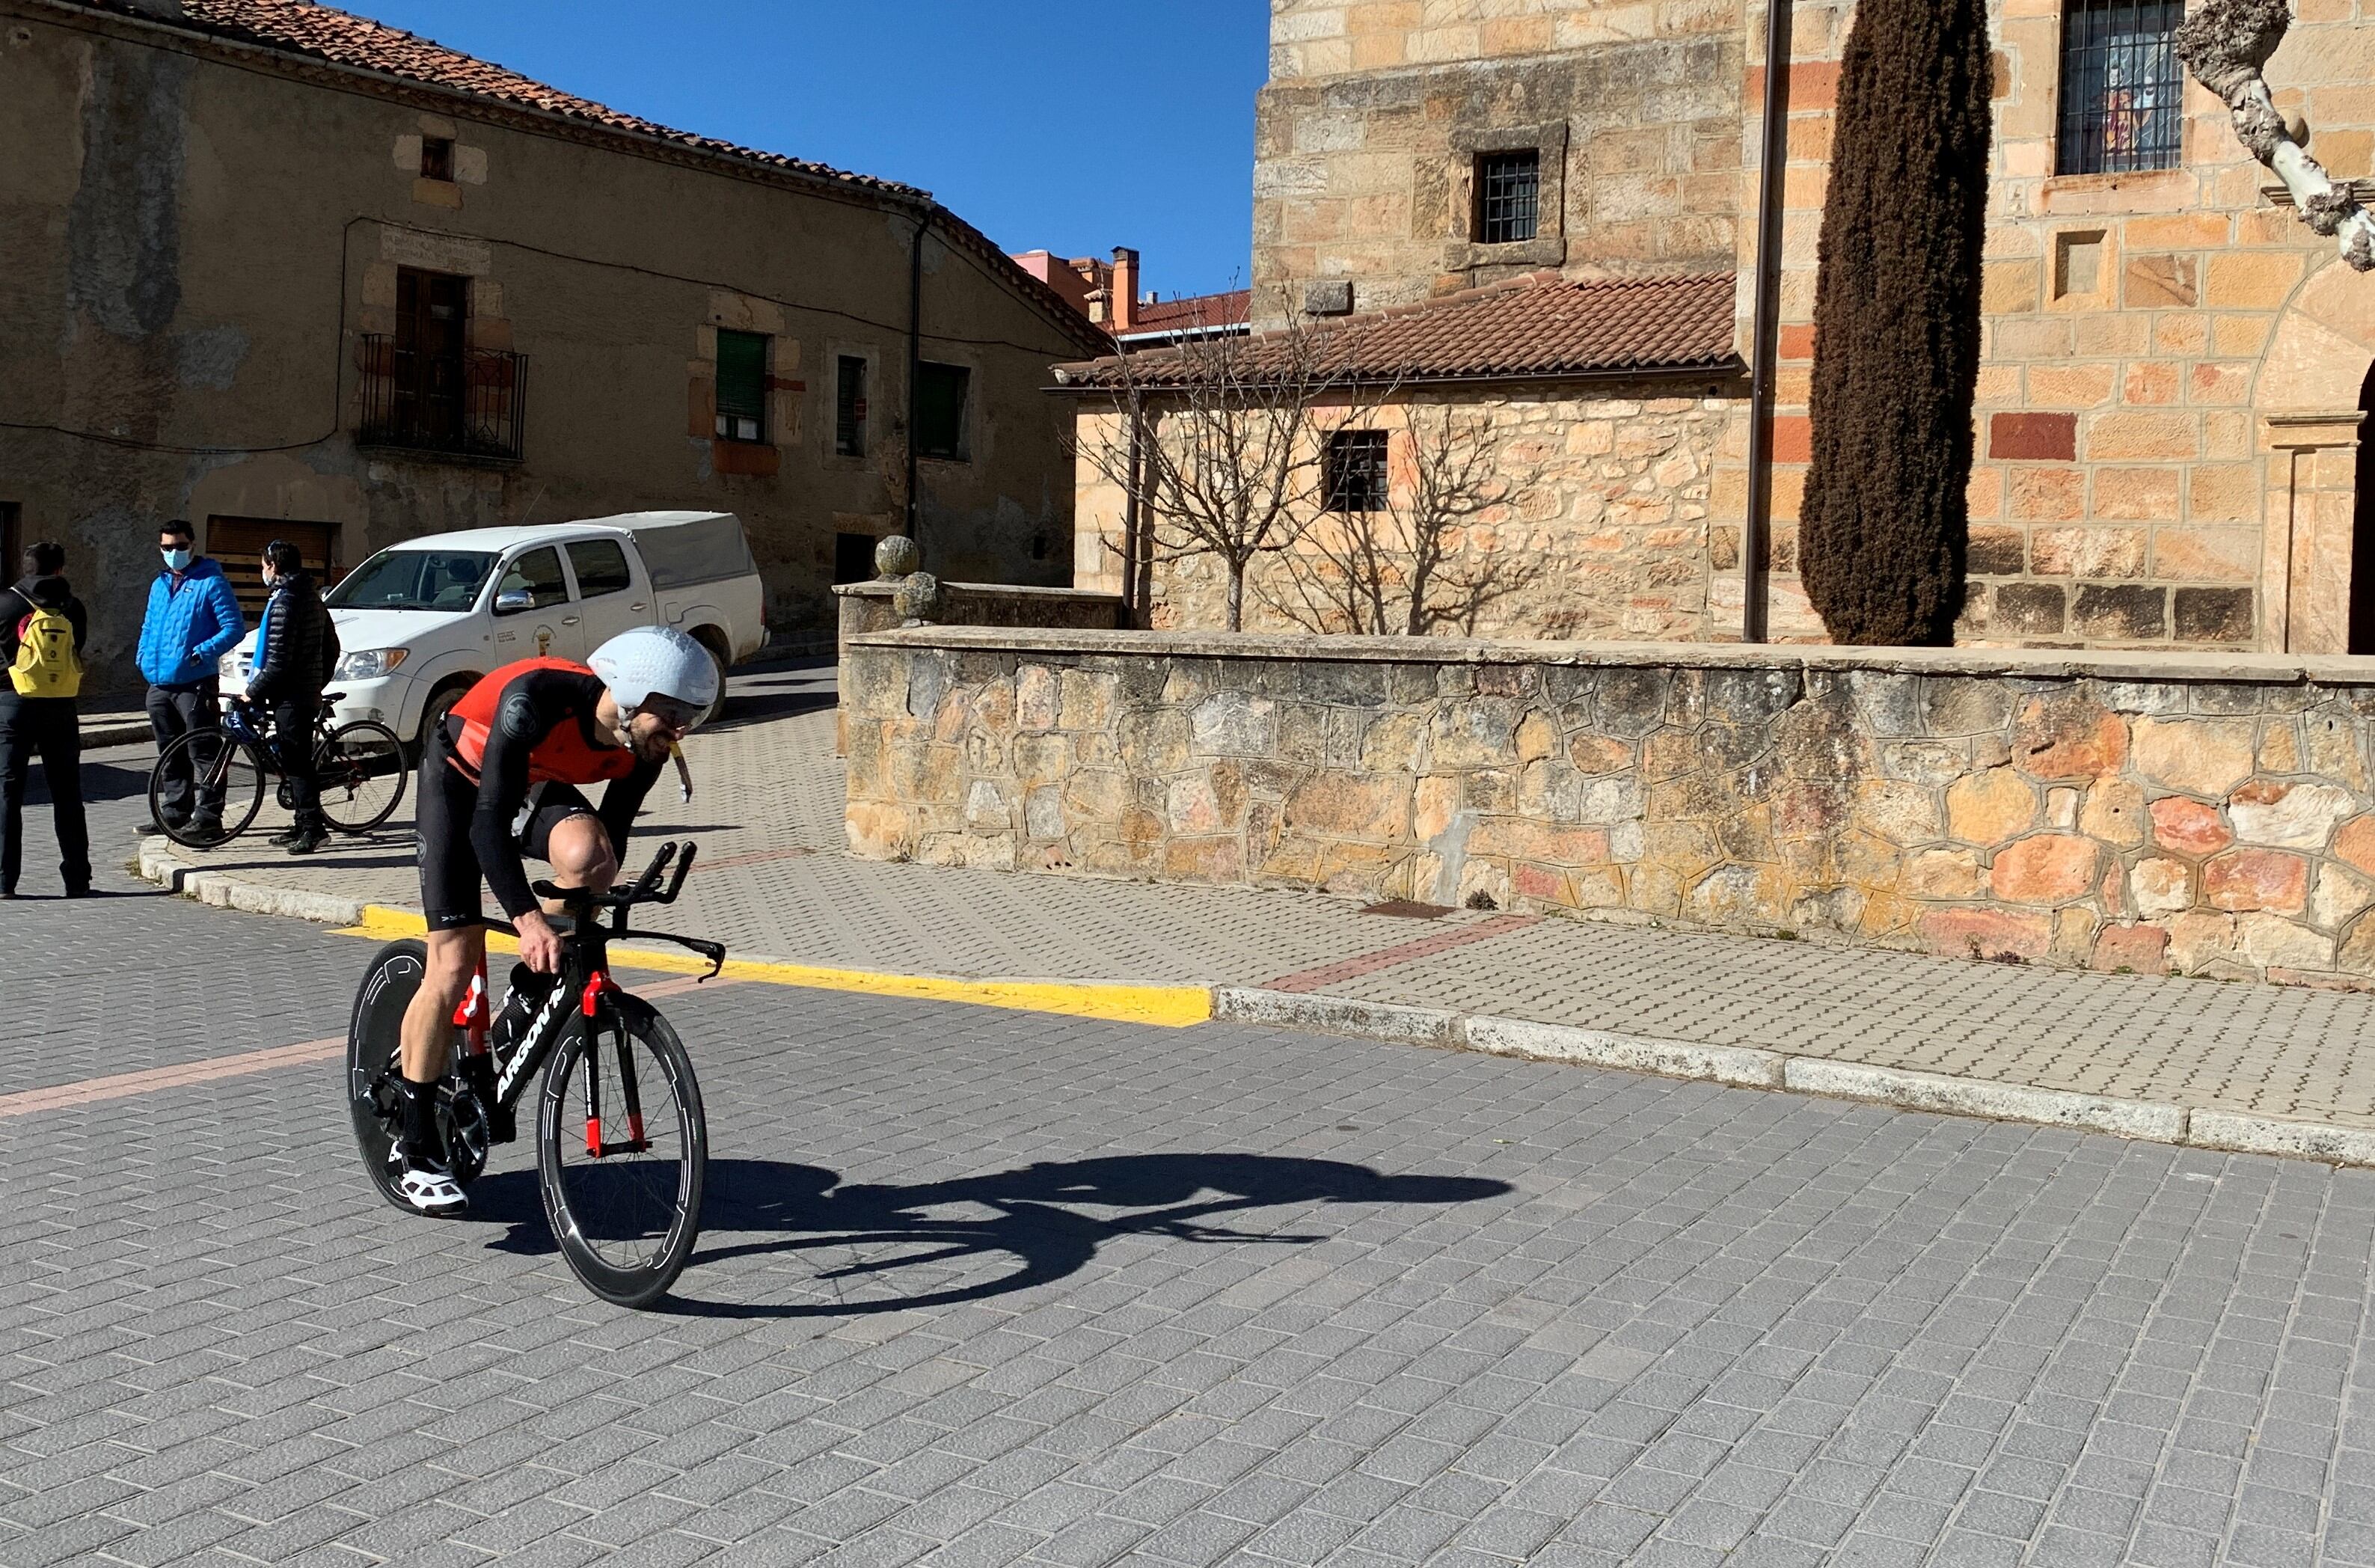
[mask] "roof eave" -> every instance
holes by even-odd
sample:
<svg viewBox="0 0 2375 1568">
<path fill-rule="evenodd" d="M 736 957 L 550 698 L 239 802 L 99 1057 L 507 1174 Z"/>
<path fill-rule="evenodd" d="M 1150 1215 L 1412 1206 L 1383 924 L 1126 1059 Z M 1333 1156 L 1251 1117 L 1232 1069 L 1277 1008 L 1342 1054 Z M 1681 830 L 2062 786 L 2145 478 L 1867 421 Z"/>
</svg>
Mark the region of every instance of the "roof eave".
<svg viewBox="0 0 2375 1568">
<path fill-rule="evenodd" d="M 1647 366 L 1587 367 L 1528 371 L 1398 374 L 1358 374 L 1328 383 L 1320 392 L 1399 387 L 1549 383 L 1735 377 L 1747 373 L 1747 364 L 1734 352 L 1703 361 Z M 1051 394 L 1076 395 L 1119 395 L 1131 389 L 1128 384 L 1110 381 L 1058 382 L 1042 389 Z M 1187 392 L 1194 383 L 1183 382 L 1140 382 L 1137 390 L 1149 396 Z"/>
</svg>

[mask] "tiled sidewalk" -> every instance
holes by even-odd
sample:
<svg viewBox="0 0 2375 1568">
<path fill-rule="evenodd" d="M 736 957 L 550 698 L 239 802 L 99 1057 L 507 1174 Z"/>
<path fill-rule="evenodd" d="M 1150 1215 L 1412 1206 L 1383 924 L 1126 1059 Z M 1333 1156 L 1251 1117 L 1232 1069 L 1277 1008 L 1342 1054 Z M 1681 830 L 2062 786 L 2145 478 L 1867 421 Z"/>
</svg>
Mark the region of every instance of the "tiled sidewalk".
<svg viewBox="0 0 2375 1568">
<path fill-rule="evenodd" d="M 2375 1129 L 2375 998 L 2341 993 L 2145 976 L 2084 974 L 1827 946 L 1461 911 L 1427 923 L 1366 914 L 1353 902 L 1317 894 L 1191 888 L 857 861 L 841 851 L 841 767 L 832 749 L 833 720 L 830 701 L 832 670 L 821 668 L 738 678 L 743 718 L 693 738 L 696 800 L 685 806 L 665 782 L 638 832 L 698 837 L 704 860 L 668 925 L 728 941 L 738 954 L 853 968 L 963 976 L 1253 986 L 1515 1018 L 1709 1045 L 1735 1046 L 2080 1093 Z M 249 839 L 191 863 L 276 885 L 396 905 L 417 902 L 406 810 L 377 841 L 295 863 Z"/>
</svg>

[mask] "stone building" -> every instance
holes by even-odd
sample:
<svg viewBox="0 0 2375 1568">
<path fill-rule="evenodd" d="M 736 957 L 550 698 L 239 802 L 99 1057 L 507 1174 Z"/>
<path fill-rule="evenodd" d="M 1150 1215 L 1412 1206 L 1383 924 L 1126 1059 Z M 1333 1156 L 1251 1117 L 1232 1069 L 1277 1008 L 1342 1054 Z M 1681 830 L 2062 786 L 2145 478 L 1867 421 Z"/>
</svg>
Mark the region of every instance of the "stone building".
<svg viewBox="0 0 2375 1568">
<path fill-rule="evenodd" d="M 2375 482 L 2358 429 L 2375 400 L 2375 278 L 2346 270 L 2236 139 L 2222 104 L 2183 78 L 2168 42 L 2184 7 L 2171 0 L 1995 0 L 1996 100 L 1966 643 L 2099 647 L 2208 647 L 2298 653 L 2375 652 Z M 1735 365 L 1751 358 L 1766 8 L 1753 0 L 1273 0 L 1270 79 L 1258 98 L 1253 191 L 1255 324 L 1459 309 L 1468 293 L 1548 269 L 1574 281 L 1658 276 L 1733 289 Z M 1611 454 L 1584 485 L 1539 464 L 1586 415 L 1495 383 L 1438 391 L 1506 420 L 1512 513 L 1481 518 L 1472 543 L 1594 560 L 1611 570 L 1564 577 L 1567 607 L 1494 627 L 1511 635 L 1735 639 L 1755 583 L 1777 638 L 1822 638 L 1795 574 L 1795 523 L 1807 455 L 1814 271 L 1839 60 L 1853 8 L 1840 0 L 1798 0 L 1789 77 L 1769 548 L 1760 573 L 1741 558 L 1750 478 L 1747 379 L 1738 373 L 1712 387 L 1687 420 L 1646 402 L 1637 430 L 1622 398 L 1602 402 L 1637 471 Z M 2375 0 L 2306 0 L 2267 73 L 2281 110 L 2306 120 L 2316 156 L 2375 197 Z M 1076 582 L 1115 586 L 1126 500 L 1081 464 Z M 1156 624 L 1211 626 L 1210 594 L 1185 562 L 1146 584 L 1140 614 Z M 1616 498 L 1659 514 L 1655 528 L 1613 537 L 1603 520 Z"/>
<path fill-rule="evenodd" d="M 1110 342 L 925 191 L 648 124 L 361 18 L 294 0 L 0 0 L 0 523 L 15 539 L 62 536 L 94 616 L 94 670 L 123 683 L 160 520 L 188 516 L 209 548 L 236 555 L 279 533 L 346 566 L 392 540 L 437 530 L 668 507 L 732 510 L 748 524 L 777 630 L 829 627 L 831 583 L 868 574 L 877 537 L 910 528 L 943 576 L 1060 584 L 1071 554 L 1071 497 L 1061 421 L 1042 393 L 1050 365 Z"/>
</svg>

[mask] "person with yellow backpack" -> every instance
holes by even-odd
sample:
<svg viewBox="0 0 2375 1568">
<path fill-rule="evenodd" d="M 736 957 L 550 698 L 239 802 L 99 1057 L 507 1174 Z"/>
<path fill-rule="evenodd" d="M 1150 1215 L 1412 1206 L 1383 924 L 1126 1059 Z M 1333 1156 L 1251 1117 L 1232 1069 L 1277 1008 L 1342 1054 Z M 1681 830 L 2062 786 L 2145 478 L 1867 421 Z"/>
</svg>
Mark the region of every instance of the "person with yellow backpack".
<svg viewBox="0 0 2375 1568">
<path fill-rule="evenodd" d="M 22 859 L 22 813 L 33 758 L 41 756 L 53 804 L 62 877 L 68 898 L 89 895 L 92 878 L 81 784 L 77 699 L 82 677 L 81 650 L 88 637 L 88 613 L 63 576 L 65 548 L 54 541 L 41 541 L 23 553 L 23 578 L 0 595 L 0 898 L 16 898 Z"/>
</svg>

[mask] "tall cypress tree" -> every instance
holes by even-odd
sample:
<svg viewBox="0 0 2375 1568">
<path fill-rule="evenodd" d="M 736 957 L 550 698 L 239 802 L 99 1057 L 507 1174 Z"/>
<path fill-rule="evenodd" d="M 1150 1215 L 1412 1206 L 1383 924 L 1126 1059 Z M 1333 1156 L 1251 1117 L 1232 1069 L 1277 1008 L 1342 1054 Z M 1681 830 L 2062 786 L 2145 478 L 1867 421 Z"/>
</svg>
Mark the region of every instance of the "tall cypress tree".
<svg viewBox="0 0 2375 1568">
<path fill-rule="evenodd" d="M 1809 596 L 1835 643 L 1859 644 L 1947 644 L 1963 603 L 1974 395 L 1979 356 L 1980 275 L 1991 132 L 1991 56 L 1984 0 L 1861 0 L 1841 63 L 1832 170 L 1820 238 L 1812 396 L 1812 462 L 1801 513 L 1800 571 Z"/>
</svg>

